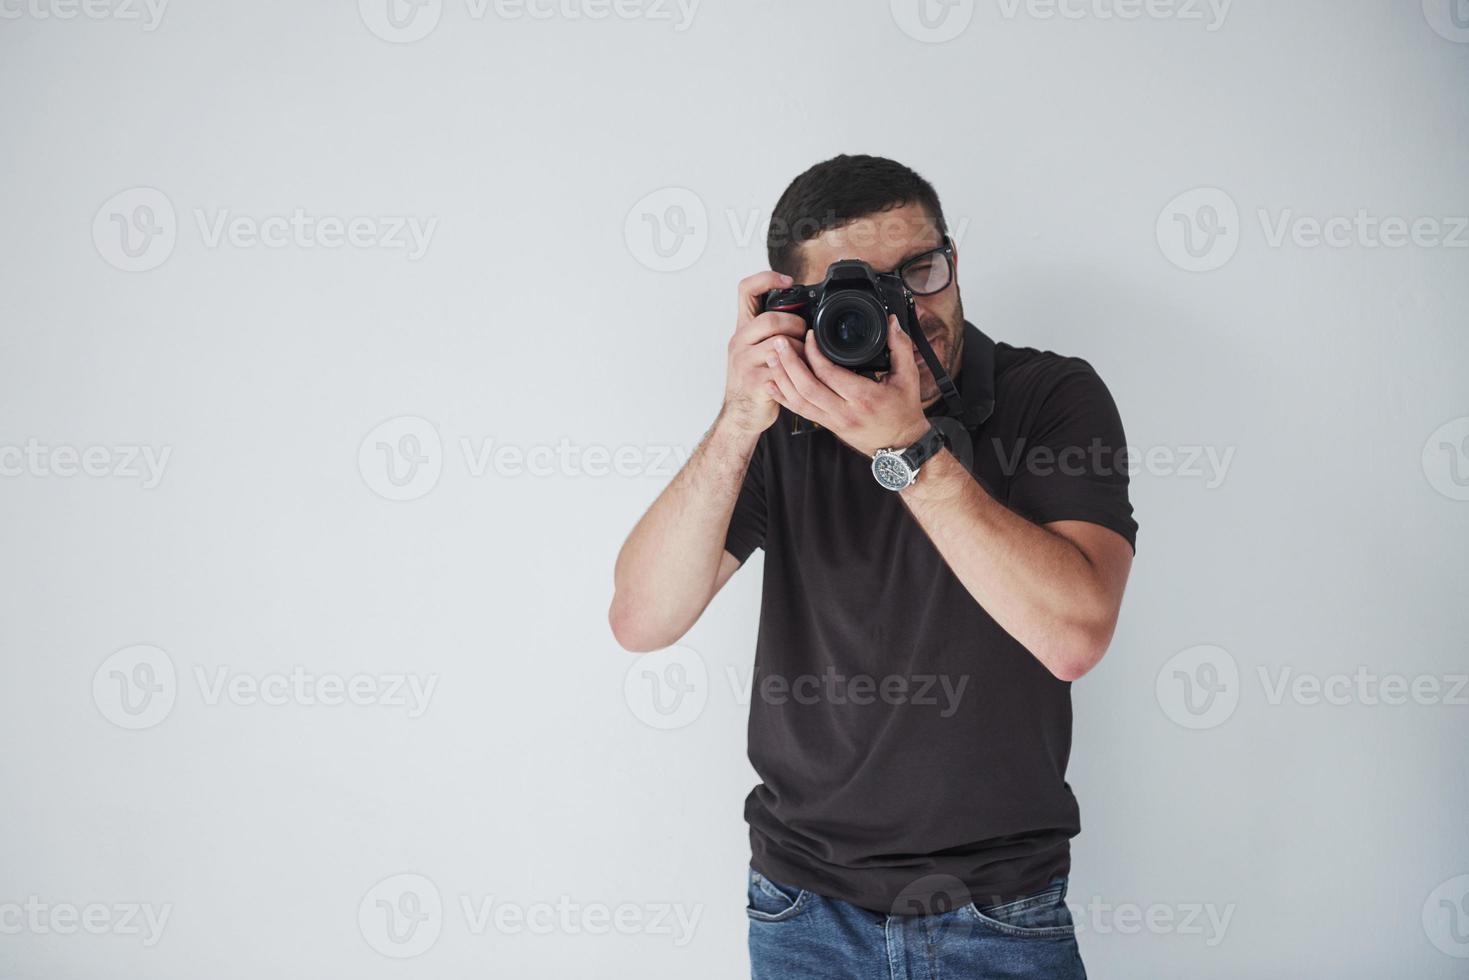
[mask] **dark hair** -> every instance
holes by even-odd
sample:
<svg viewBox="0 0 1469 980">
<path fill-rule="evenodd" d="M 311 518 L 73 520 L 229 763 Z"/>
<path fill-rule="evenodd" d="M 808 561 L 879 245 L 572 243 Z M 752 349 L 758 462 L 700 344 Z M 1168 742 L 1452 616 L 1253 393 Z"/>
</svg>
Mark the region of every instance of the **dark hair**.
<svg viewBox="0 0 1469 980">
<path fill-rule="evenodd" d="M 948 232 L 937 194 L 930 183 L 910 168 L 887 158 L 864 155 L 840 155 L 817 164 L 794 179 L 780 197 L 772 213 L 767 239 L 768 257 L 772 270 L 795 276 L 799 246 L 833 228 L 841 227 L 859 218 L 913 203 L 923 206 L 942 236 Z"/>
</svg>

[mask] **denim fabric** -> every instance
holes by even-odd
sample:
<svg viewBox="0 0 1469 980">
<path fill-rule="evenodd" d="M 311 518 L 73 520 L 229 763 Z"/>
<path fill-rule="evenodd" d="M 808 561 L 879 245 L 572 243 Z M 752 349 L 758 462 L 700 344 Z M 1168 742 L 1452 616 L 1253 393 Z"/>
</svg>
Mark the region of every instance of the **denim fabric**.
<svg viewBox="0 0 1469 980">
<path fill-rule="evenodd" d="M 979 907 L 972 903 L 942 914 L 906 916 L 882 915 L 777 882 L 751 869 L 748 884 L 749 946 L 753 980 L 988 980 L 992 978 L 1044 978 L 1048 980 L 1085 980 L 1071 915 L 1065 904 L 1066 880 L 1058 879 L 1042 892 L 1000 905 Z"/>
</svg>

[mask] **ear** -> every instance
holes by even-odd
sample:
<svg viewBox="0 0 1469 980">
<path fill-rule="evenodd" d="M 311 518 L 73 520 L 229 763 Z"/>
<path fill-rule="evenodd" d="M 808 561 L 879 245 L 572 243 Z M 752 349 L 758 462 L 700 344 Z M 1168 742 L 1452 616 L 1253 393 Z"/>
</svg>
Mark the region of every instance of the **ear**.
<svg viewBox="0 0 1469 980">
<path fill-rule="evenodd" d="M 801 242 L 794 245 L 791 255 L 791 267 L 794 271 L 789 272 L 796 284 L 807 284 L 811 281 L 807 277 L 806 242 Z"/>
</svg>

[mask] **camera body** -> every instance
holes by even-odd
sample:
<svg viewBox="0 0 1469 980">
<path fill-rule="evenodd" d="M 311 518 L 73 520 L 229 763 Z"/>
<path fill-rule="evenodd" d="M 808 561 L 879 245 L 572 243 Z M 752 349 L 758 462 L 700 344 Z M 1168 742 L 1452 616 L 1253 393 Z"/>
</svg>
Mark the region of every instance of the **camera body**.
<svg viewBox="0 0 1469 980">
<path fill-rule="evenodd" d="M 832 362 L 861 374 L 873 374 L 891 369 L 886 330 L 888 315 L 896 315 L 901 328 L 911 335 L 918 325 L 913 295 L 897 274 L 877 274 L 868 263 L 859 260 L 841 260 L 829 266 L 825 279 L 817 285 L 799 285 L 767 292 L 763 305 L 764 311 L 777 311 L 801 316 L 815 333 L 818 348 Z"/>
</svg>

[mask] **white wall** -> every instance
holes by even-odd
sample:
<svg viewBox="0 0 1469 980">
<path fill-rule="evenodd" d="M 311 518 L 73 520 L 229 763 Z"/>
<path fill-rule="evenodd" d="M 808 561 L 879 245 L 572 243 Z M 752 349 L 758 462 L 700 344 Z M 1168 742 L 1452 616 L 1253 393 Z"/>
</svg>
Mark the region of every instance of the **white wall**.
<svg viewBox="0 0 1469 980">
<path fill-rule="evenodd" d="M 1103 19 L 1125 0 L 1073 0 L 1051 19 L 1042 0 L 960 0 L 925 30 L 912 3 L 703 2 L 691 9 L 634 0 L 596 21 L 583 0 L 522 6 L 434 0 L 396 29 L 378 1 L 107 7 L 68 20 L 66 0 L 6 0 L 0 31 L 0 448 L 0 651 L 0 976 L 144 978 L 285 976 L 740 977 L 744 970 L 744 704 L 758 604 L 758 561 L 741 573 L 686 640 L 708 676 L 661 731 L 634 658 L 617 650 L 604 621 L 619 540 L 715 414 L 736 279 L 764 266 L 761 221 L 788 179 L 839 151 L 894 155 L 934 180 L 960 237 L 967 312 L 996 338 L 1088 357 L 1113 389 L 1134 447 L 1177 452 L 1134 477 L 1140 548 L 1119 632 L 1104 665 L 1077 685 L 1072 783 L 1083 808 L 1071 893 L 1093 977 L 1457 976 L 1469 951 L 1469 883 L 1464 690 L 1465 656 L 1469 457 L 1468 115 L 1469 29 L 1464 0 L 1242 0 L 1227 7 L 1150 5 L 1139 19 Z M 364 676 L 381 702 L 398 675 L 434 679 L 426 704 L 321 705 L 287 686 L 278 705 L 252 702 L 247 686 L 299 669 L 320 681 Z M 272 248 L 239 237 L 297 209 L 397 241 L 393 218 L 416 222 L 427 247 L 324 246 L 321 230 Z M 1349 228 L 1344 248 L 1270 241 L 1280 220 L 1358 216 L 1420 221 L 1416 244 L 1372 248 L 1379 231 Z M 1349 704 L 1317 704 L 1276 686 L 1362 668 L 1444 686 L 1401 706 L 1379 703 L 1377 686 L 1334 688 Z M 668 906 L 700 917 L 690 939 L 647 929 L 593 936 L 578 916 L 626 904 L 646 920 Z M 463 443 L 565 453 L 540 477 L 465 458 Z M 563 904 L 550 935 L 478 918 L 485 898 L 523 912 Z M 1176 669 L 1199 680 L 1202 657 L 1228 684 L 1207 714 L 1189 714 Z M 416 436 L 425 465 L 395 488 L 376 445 Z M 420 931 L 395 945 L 376 902 L 420 895 Z M 1226 233 L 1191 261 L 1173 213 L 1207 221 L 1213 205 Z M 659 260 L 643 219 L 674 221 L 678 204 L 693 234 Z M 139 661 L 155 666 L 155 696 L 137 716 L 118 699 Z M 169 915 L 155 944 L 120 919 L 129 902 Z M 628 448 L 622 476 L 583 473 L 592 448 Z M 168 454 L 159 480 L 131 475 L 130 446 Z M 126 254 L 113 215 L 147 224 L 162 231 Z M 1210 477 L 1181 464 L 1198 447 L 1230 462 Z M 64 934 L 70 909 L 104 934 Z"/>
</svg>

